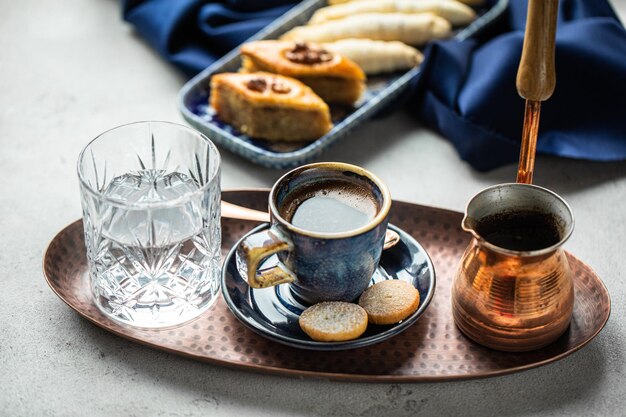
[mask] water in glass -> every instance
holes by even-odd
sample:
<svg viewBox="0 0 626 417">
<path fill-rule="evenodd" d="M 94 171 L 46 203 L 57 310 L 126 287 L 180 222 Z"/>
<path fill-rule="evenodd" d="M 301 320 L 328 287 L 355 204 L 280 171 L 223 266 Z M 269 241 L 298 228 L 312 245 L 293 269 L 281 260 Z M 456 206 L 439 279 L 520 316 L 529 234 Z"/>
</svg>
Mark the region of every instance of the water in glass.
<svg viewBox="0 0 626 417">
<path fill-rule="evenodd" d="M 219 265 L 219 253 L 214 247 L 219 244 L 203 224 L 202 201 L 192 199 L 182 205 L 158 207 L 141 206 L 171 200 L 197 190 L 199 185 L 191 178 L 181 173 L 166 173 L 162 170 L 144 170 L 133 174 L 127 174 L 114 178 L 103 192 L 104 196 L 120 199 L 132 204 L 121 206 L 110 205 L 102 212 L 108 221 L 103 222 L 100 236 L 95 236 L 93 259 L 96 273 L 92 280 L 92 286 L 100 304 L 110 314 L 135 325 L 149 327 L 155 323 L 179 323 L 195 316 L 217 293 L 219 279 L 216 275 Z"/>
</svg>

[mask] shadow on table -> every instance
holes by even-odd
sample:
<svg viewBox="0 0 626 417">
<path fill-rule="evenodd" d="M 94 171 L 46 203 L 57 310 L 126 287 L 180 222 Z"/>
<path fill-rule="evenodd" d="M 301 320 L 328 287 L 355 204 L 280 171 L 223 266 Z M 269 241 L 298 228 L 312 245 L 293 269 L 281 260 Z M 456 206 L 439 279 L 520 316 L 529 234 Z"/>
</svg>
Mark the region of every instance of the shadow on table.
<svg viewBox="0 0 626 417">
<path fill-rule="evenodd" d="M 338 142 L 327 149 L 320 155 L 302 164 L 329 161 L 344 162 L 362 166 L 366 166 L 370 160 L 375 159 L 377 155 L 392 146 L 401 146 L 404 140 L 408 140 L 407 133 L 413 134 L 421 128 L 404 115 L 400 114 L 388 118 L 371 121 L 359 126 Z M 233 166 L 240 170 L 253 172 L 255 179 L 260 179 L 270 186 L 282 175 L 293 168 L 277 169 L 263 167 L 248 160 L 218 145 L 223 160 L 228 169 Z M 389 134 L 390 126 L 393 126 L 393 133 Z"/>
<path fill-rule="evenodd" d="M 553 190 L 560 194 L 565 195 L 596 186 L 606 182 L 626 177 L 626 161 L 616 162 L 599 162 L 570 159 L 544 155 L 538 155 L 536 163 L 533 183 Z M 472 170 L 471 174 L 475 179 L 486 180 L 494 184 L 509 182 L 514 182 L 517 169 L 517 164 L 511 164 L 486 173 L 482 173 Z"/>
<path fill-rule="evenodd" d="M 110 334 L 84 321 L 80 326 L 85 343 L 89 343 L 101 350 L 100 358 L 109 362 L 108 366 L 127 369 L 133 381 L 143 380 L 143 385 L 153 386 L 151 395 L 161 397 L 166 393 L 180 398 L 179 415 L 207 415 L 234 404 L 240 409 L 259 410 L 258 414 L 281 415 L 363 416 L 407 416 L 411 415 L 464 416 L 514 416 L 539 413 L 550 415 L 557 410 L 570 415 L 574 409 L 585 416 L 597 405 L 599 391 L 608 384 L 609 361 L 614 364 L 624 363 L 620 349 L 609 351 L 597 340 L 568 358 L 547 366 L 507 376 L 460 382 L 420 384 L 377 384 L 333 382 L 309 379 L 301 380 L 239 371 L 197 362 L 137 345 Z M 607 342 L 618 340 L 610 323 L 600 337 Z M 167 404 L 173 400 L 163 398 L 160 404 Z M 124 377 L 119 383 L 130 383 Z M 123 411 L 125 405 L 119 404 L 119 409 Z"/>
<path fill-rule="evenodd" d="M 414 141 L 424 140 L 426 136 L 441 137 L 436 133 L 430 133 L 407 113 L 400 112 L 384 118 L 372 120 L 360 126 L 341 141 L 315 160 L 337 160 L 365 166 L 371 161 L 376 159 L 380 153 L 387 152 L 390 148 L 400 147 L 407 152 L 429 152 L 430 147 L 410 143 Z M 534 179 L 535 183 L 565 195 L 621 178 L 626 176 L 626 161 L 616 162 L 597 162 L 563 158 L 547 155 L 537 155 Z M 463 165 L 468 175 L 482 182 L 496 184 L 515 181 L 517 162 L 483 173 L 475 170 L 459 158 L 452 145 L 446 141 L 449 149 L 437 156 L 445 155 L 451 159 L 449 163 Z M 423 160 L 423 156 L 415 155 L 415 161 Z M 423 178 L 428 180 L 429 172 L 423 172 Z M 384 163 L 393 164 L 393 160 L 388 160 Z M 405 167 L 412 170 L 416 167 Z"/>
<path fill-rule="evenodd" d="M 347 136 L 321 154 L 302 164 L 329 161 L 345 162 L 366 167 L 369 161 L 375 159 L 378 154 L 391 147 L 402 146 L 404 141 L 413 139 L 406 134 L 412 135 L 421 128 L 405 115 L 400 114 L 372 121 L 358 127 Z M 252 162 L 218 145 L 224 163 L 223 174 L 228 172 L 230 176 L 235 175 L 232 171 L 234 169 L 239 171 L 236 175 L 246 180 L 245 175 L 253 176 L 255 182 L 262 181 L 268 188 L 281 176 L 293 168 L 277 169 L 267 168 Z M 389 134 L 390 126 L 393 126 L 393 133 Z M 226 185 L 224 189 L 232 188 Z"/>
<path fill-rule="evenodd" d="M 334 145 L 329 148 L 312 162 L 319 161 L 336 161 L 349 163 L 362 166 L 366 166 L 370 160 L 376 159 L 378 155 L 393 147 L 402 146 L 405 141 L 414 140 L 414 135 L 424 128 L 417 123 L 407 114 L 403 112 L 398 112 L 382 118 L 368 121 L 356 128 Z M 387 163 L 394 164 L 389 159 Z"/>
</svg>

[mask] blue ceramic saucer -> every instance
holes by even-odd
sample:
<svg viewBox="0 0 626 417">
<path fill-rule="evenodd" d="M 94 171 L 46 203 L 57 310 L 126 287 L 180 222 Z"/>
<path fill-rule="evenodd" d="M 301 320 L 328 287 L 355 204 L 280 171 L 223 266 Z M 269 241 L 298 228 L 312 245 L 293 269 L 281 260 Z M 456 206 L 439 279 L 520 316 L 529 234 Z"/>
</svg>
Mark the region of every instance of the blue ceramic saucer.
<svg viewBox="0 0 626 417">
<path fill-rule="evenodd" d="M 298 319 L 300 315 L 308 306 L 292 294 L 288 283 L 274 287 L 259 289 L 250 288 L 243 277 L 241 263 L 237 260 L 236 250 L 241 240 L 233 247 L 225 260 L 222 275 L 222 292 L 227 305 L 231 311 L 242 323 L 253 331 L 271 340 L 297 348 L 329 351 L 349 349 L 367 346 L 383 341 L 398 334 L 417 321 L 425 311 L 434 295 L 435 287 L 435 273 L 433 265 L 424 248 L 409 235 L 393 225 L 388 226 L 400 235 L 401 241 L 393 247 L 383 252 L 379 265 L 371 280 L 371 284 L 390 279 L 399 279 L 407 281 L 414 285 L 420 294 L 420 304 L 418 310 L 406 319 L 394 325 L 384 326 L 369 324 L 365 333 L 358 339 L 342 342 L 318 342 L 311 339 L 299 328 Z M 259 268 L 272 267 L 277 261 L 276 256 L 271 256 Z M 266 229 L 269 224 L 263 224 L 250 231 L 248 235 Z"/>
</svg>

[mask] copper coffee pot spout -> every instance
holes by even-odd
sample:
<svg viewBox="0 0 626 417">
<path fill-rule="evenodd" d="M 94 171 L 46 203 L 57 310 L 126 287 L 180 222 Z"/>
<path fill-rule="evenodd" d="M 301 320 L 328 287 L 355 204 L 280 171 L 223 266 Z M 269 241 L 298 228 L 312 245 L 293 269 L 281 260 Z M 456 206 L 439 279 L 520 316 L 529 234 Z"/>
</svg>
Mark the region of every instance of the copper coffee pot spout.
<svg viewBox="0 0 626 417">
<path fill-rule="evenodd" d="M 461 223 L 461 228 L 466 232 L 472 235 L 474 238 L 479 240 L 482 239 L 475 229 L 474 220 L 473 218 L 468 215 L 468 211 L 466 208 L 464 216 Z"/>
</svg>

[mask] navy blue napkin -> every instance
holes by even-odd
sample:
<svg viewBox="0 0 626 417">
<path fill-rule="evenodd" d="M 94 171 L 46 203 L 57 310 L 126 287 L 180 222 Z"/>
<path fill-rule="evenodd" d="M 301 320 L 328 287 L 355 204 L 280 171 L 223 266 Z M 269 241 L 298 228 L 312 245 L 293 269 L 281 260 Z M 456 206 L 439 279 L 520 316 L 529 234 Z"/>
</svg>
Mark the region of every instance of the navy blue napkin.
<svg viewBox="0 0 626 417">
<path fill-rule="evenodd" d="M 125 20 L 133 24 L 140 35 L 146 40 L 166 59 L 183 70 L 188 75 L 194 75 L 207 67 L 223 55 L 236 47 L 284 13 L 298 2 L 291 0 L 224 0 L 220 1 L 200 0 L 124 0 L 123 5 L 123 15 Z"/>
<path fill-rule="evenodd" d="M 412 107 L 426 124 L 439 131 L 454 144 L 460 156 L 478 170 L 487 170 L 518 160 L 525 101 L 517 95 L 515 81 L 522 48 L 527 9 L 526 1 L 512 0 L 500 27 L 486 39 L 470 40 L 463 42 L 435 42 L 429 50 L 423 73 L 424 88 L 415 97 Z M 542 105 L 537 150 L 542 153 L 574 158 L 602 161 L 626 160 L 626 32 L 605 0 L 561 0 L 558 21 L 556 56 L 557 83 L 554 95 Z"/>
<path fill-rule="evenodd" d="M 421 81 L 408 105 L 426 124 L 439 131 L 455 145 L 461 157 L 478 170 L 487 170 L 518 160 L 524 103 L 515 90 L 515 78 L 522 47 L 527 5 L 523 0 L 511 0 L 505 16 L 486 36 L 462 42 L 452 41 L 437 41 L 428 48 Z M 626 160 L 626 32 L 606 0 L 560 0 L 556 55 L 557 85 L 553 97 L 542 105 L 538 152 L 560 156 L 601 161 Z M 165 58 L 190 75 L 199 72 L 289 9 L 296 2 L 285 0 L 126 0 L 123 4 L 124 18 Z"/>
</svg>

